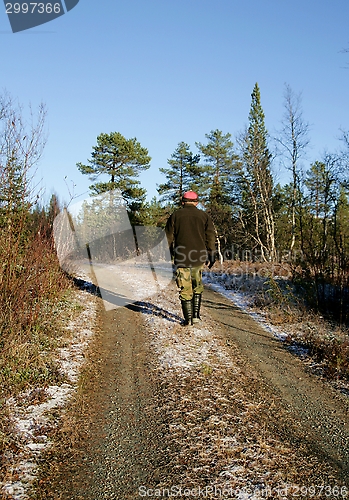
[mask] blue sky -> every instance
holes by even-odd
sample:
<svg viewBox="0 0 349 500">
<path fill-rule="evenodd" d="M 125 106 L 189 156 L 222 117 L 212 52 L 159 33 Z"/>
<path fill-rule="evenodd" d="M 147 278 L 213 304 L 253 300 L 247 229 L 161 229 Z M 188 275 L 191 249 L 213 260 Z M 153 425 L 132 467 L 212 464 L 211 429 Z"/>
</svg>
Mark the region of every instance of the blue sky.
<svg viewBox="0 0 349 500">
<path fill-rule="evenodd" d="M 48 142 L 36 176 L 48 200 L 54 190 L 62 200 L 69 201 L 68 185 L 77 195 L 88 192 L 89 180 L 77 171 L 76 162 L 87 162 L 99 133 L 118 131 L 128 138 L 136 137 L 152 156 L 152 167 L 141 176 L 142 185 L 147 189 L 149 198 L 156 195 L 156 184 L 164 181 L 157 169 L 164 167 L 180 141 L 185 141 L 196 151 L 195 142 L 205 142 L 205 134 L 217 128 L 235 137 L 247 124 L 252 92 L 255 82 L 259 84 L 267 129 L 272 136 L 279 127 L 284 110 L 283 99 L 285 82 L 297 93 L 301 92 L 304 119 L 310 124 L 311 148 L 308 153 L 308 163 L 320 158 L 325 149 L 335 152 L 340 146 L 340 127 L 349 131 L 349 54 L 340 52 L 349 46 L 349 0 L 334 0 L 330 2 L 307 0 L 288 2 L 283 0 L 154 0 L 81 0 L 73 10 L 55 20 L 30 30 L 13 34 L 3 6 L 0 15 L 1 70 L 0 90 L 6 90 L 23 105 L 45 103 L 48 110 L 47 124 Z"/>
</svg>

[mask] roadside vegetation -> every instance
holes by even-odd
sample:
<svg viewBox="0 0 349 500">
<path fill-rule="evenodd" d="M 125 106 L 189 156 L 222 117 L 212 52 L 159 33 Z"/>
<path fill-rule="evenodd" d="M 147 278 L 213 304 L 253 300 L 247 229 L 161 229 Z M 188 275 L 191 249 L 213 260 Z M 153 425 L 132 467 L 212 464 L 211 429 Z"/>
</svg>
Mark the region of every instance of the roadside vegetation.
<svg viewBox="0 0 349 500">
<path fill-rule="evenodd" d="M 335 316 L 321 313 L 313 302 L 316 292 L 314 283 L 297 279 L 292 279 L 292 268 L 288 263 L 268 264 L 255 263 L 238 261 L 225 261 L 221 265 L 217 264 L 212 270 L 205 273 L 207 282 L 219 284 L 225 290 L 238 293 L 237 300 L 242 299 L 249 311 L 256 313 L 265 321 L 276 328 L 280 333 L 280 337 L 286 346 L 306 360 L 314 373 L 327 378 L 337 383 L 349 395 L 349 329 L 348 324 L 341 324 Z"/>
<path fill-rule="evenodd" d="M 15 396 L 24 391 L 43 389 L 49 385 L 62 383 L 62 376 L 54 359 L 53 353 L 64 330 L 64 323 L 72 312 L 71 282 L 61 270 L 55 253 L 52 234 L 52 221 L 58 209 L 57 199 L 53 197 L 48 207 L 41 207 L 39 197 L 34 195 L 31 182 L 33 170 L 40 157 L 45 143 L 44 130 L 45 111 L 42 105 L 36 114 L 30 113 L 29 121 L 25 123 L 21 108 L 6 94 L 0 98 L 0 259 L 1 266 L 0 283 L 0 456 L 4 459 L 6 449 L 15 446 L 10 431 L 10 422 L 5 402 L 10 397 Z"/>
<path fill-rule="evenodd" d="M 226 261 L 245 261 L 262 266 L 288 264 L 290 281 L 309 308 L 344 325 L 349 322 L 349 133 L 341 129 L 338 151 L 325 151 L 319 156 L 308 160 L 311 141 L 309 125 L 303 116 L 301 97 L 286 84 L 284 91 L 284 116 L 280 117 L 280 126 L 272 138 L 266 127 L 260 89 L 257 82 L 252 91 L 248 122 L 244 130 L 236 132 L 235 143 L 231 133 L 215 129 L 206 134 L 206 142 L 195 142 L 196 151 L 182 140 L 168 160 L 168 166 L 159 168 L 166 180 L 157 186 L 159 197 L 146 202 L 146 192 L 140 185 L 139 174 L 150 167 L 151 159 L 146 148 L 142 147 L 136 138 L 126 139 L 118 132 L 100 134 L 86 164 L 77 163 L 78 170 L 91 179 L 91 196 L 118 189 L 126 203 L 131 224 L 164 227 L 170 213 L 180 206 L 181 197 L 186 190 L 194 190 L 199 194 L 201 207 L 210 214 L 215 224 L 217 235 L 217 249 L 220 259 Z M 282 185 L 276 181 L 281 177 L 287 181 Z"/>
</svg>

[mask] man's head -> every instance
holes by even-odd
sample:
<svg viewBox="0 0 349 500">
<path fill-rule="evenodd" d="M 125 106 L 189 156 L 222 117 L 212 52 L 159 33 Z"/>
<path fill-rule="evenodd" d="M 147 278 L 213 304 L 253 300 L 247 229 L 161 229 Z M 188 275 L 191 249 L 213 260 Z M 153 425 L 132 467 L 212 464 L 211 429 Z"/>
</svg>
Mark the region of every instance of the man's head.
<svg viewBox="0 0 349 500">
<path fill-rule="evenodd" d="M 193 191 L 188 191 L 184 193 L 182 197 L 182 204 L 192 204 L 196 206 L 198 203 L 198 194 Z"/>
</svg>

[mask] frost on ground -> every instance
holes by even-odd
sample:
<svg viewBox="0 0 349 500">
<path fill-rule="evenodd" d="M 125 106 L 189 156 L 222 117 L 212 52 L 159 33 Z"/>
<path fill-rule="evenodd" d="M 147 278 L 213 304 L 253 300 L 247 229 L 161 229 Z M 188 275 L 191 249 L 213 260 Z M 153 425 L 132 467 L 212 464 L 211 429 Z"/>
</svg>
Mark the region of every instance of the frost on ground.
<svg viewBox="0 0 349 500">
<path fill-rule="evenodd" d="M 64 340 L 64 347 L 57 349 L 57 361 L 66 382 L 59 386 L 51 386 L 43 388 L 32 389 L 19 395 L 15 398 L 11 398 L 7 401 L 18 451 L 8 451 L 6 459 L 11 465 L 4 483 L 0 484 L 2 492 L 6 499 L 23 500 L 29 498 L 27 492 L 36 476 L 37 462 L 40 455 L 50 444 L 49 434 L 57 425 L 57 410 L 62 412 L 72 394 L 76 389 L 80 368 L 84 360 L 84 353 L 93 334 L 93 327 L 96 315 L 96 301 L 89 292 L 78 291 L 76 299 L 84 308 L 78 317 L 70 321 L 67 327 L 67 336 Z"/>
<path fill-rule="evenodd" d="M 136 303 L 143 312 L 151 346 L 154 351 L 160 378 L 165 381 L 165 407 L 158 410 L 166 415 L 169 423 L 169 442 L 176 452 L 173 456 L 171 465 L 176 481 L 174 492 L 186 492 L 198 497 L 200 492 L 207 498 L 225 497 L 238 499 L 283 498 L 283 492 L 298 482 L 300 470 L 310 472 L 318 466 L 315 459 L 304 459 L 298 455 L 296 450 L 274 437 L 267 429 L 263 419 L 268 412 L 270 399 L 264 399 L 262 394 L 253 393 L 254 375 L 245 373 L 243 360 L 235 348 L 227 345 L 217 330 L 217 325 L 203 312 L 203 320 L 201 324 L 190 327 L 182 327 L 182 314 L 176 286 L 173 281 L 166 289 L 159 287 L 158 293 L 147 300 L 141 300 Z M 131 279 L 135 289 L 144 290 L 144 277 L 141 270 Z M 159 496 L 174 486 L 163 480 L 157 487 Z M 235 299 L 239 306 L 247 310 L 241 296 Z M 303 481 L 308 475 L 303 473 Z"/>
<path fill-rule="evenodd" d="M 238 500 L 264 498 L 287 498 L 282 494 L 290 487 L 286 483 L 297 484 L 301 474 L 303 480 L 319 466 L 315 459 L 305 459 L 291 446 L 282 442 L 271 433 L 265 424 L 265 418 L 271 403 L 270 399 L 255 393 L 256 375 L 246 372 L 244 361 L 234 346 L 227 345 L 217 327 L 203 309 L 203 322 L 191 328 L 182 326 L 182 314 L 175 284 L 171 280 L 172 270 L 165 266 L 150 272 L 146 265 L 130 265 L 118 266 L 118 279 L 125 283 L 125 289 L 143 314 L 159 377 L 164 381 L 164 406 L 158 411 L 167 416 L 169 426 L 169 442 L 175 451 L 171 456 L 171 466 L 177 485 L 169 484 L 164 480 L 158 484 L 159 491 L 176 486 L 178 492 L 192 492 L 195 497 L 202 490 L 206 498 L 226 497 Z M 3 492 L 11 499 L 26 500 L 26 487 L 34 480 L 37 456 L 49 445 L 48 432 L 55 421 L 52 410 L 61 411 L 75 388 L 85 349 L 92 335 L 91 326 L 94 322 L 96 302 L 88 292 L 80 292 L 79 297 L 86 308 L 77 321 L 67 326 L 72 336 L 58 352 L 61 368 L 69 382 L 59 387 L 48 387 L 43 395 L 30 393 L 8 402 L 21 444 L 19 455 L 12 457 L 12 476 L 3 487 Z M 254 315 L 255 319 L 282 339 L 282 331 L 277 331 L 260 315 L 250 309 L 247 296 L 226 290 L 222 284 L 210 283 L 212 287 L 225 295 L 243 310 Z M 42 397 L 43 401 L 33 405 L 31 401 Z"/>
<path fill-rule="evenodd" d="M 347 341 L 348 337 L 348 330 L 342 330 L 324 319 L 321 315 L 304 314 L 302 318 L 295 317 L 293 321 L 279 321 L 274 325 L 268 317 L 268 313 L 261 308 L 255 305 L 257 284 L 253 282 L 253 276 L 243 281 L 239 275 L 212 272 L 204 273 L 203 280 L 206 286 L 220 293 L 230 300 L 243 311 L 247 313 L 263 328 L 272 334 L 279 340 L 283 342 L 287 342 L 287 349 L 302 360 L 313 373 L 323 378 L 335 388 L 344 394 L 349 395 L 349 381 L 345 378 L 337 376 L 331 379 L 324 377 L 326 370 L 326 362 L 318 360 L 311 356 L 309 347 L 305 346 L 305 340 L 310 334 L 315 337 L 317 342 L 326 341 Z M 283 277 L 273 277 L 282 281 Z"/>
<path fill-rule="evenodd" d="M 248 313 L 259 324 L 266 330 L 270 332 L 280 340 L 285 340 L 288 334 L 285 332 L 284 328 L 277 327 L 267 322 L 261 311 L 251 305 L 253 294 L 246 291 L 242 292 L 231 288 L 229 280 L 226 283 L 224 274 L 217 280 L 216 276 L 211 273 L 206 273 L 203 279 L 204 283 L 211 288 L 211 289 L 220 293 L 230 300 L 243 311 Z"/>
<path fill-rule="evenodd" d="M 215 333 L 215 326 L 206 318 L 201 327 L 184 328 L 177 322 L 172 322 L 156 315 L 147 315 L 146 319 L 150 332 L 152 345 L 158 356 L 159 370 L 167 380 L 168 394 L 167 411 L 170 415 L 170 437 L 178 451 L 172 464 L 177 480 L 178 487 L 194 491 L 205 484 L 206 492 L 212 493 L 212 498 L 217 498 L 213 491 L 235 492 L 233 498 L 260 498 L 271 488 L 282 488 L 286 486 L 283 471 L 291 469 L 293 450 L 272 438 L 258 422 L 258 405 L 247 397 L 239 382 L 243 375 L 239 365 L 238 354 L 234 359 L 221 339 Z M 160 294 L 151 302 L 154 308 L 168 311 L 172 315 L 181 316 L 177 295 L 173 287 L 172 294 Z M 167 488 L 167 484 L 157 486 Z"/>
</svg>

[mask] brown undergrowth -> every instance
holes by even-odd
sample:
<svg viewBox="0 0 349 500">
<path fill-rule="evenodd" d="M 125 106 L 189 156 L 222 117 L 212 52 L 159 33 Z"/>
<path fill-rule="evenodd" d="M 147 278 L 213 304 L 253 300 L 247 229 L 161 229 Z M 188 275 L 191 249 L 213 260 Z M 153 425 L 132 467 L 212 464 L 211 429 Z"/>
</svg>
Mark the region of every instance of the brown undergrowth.
<svg viewBox="0 0 349 500">
<path fill-rule="evenodd" d="M 222 265 L 216 264 L 211 273 L 207 273 L 208 279 L 213 282 L 217 282 L 227 290 L 232 290 L 242 293 L 248 301 L 250 308 L 259 313 L 271 324 L 282 328 L 286 342 L 295 350 L 300 349 L 312 359 L 318 372 L 331 379 L 349 381 L 349 330 L 347 325 L 342 325 L 309 307 L 306 296 L 302 287 L 292 281 L 292 273 L 287 263 L 261 263 L 226 261 Z"/>
<path fill-rule="evenodd" d="M 2 272 L 0 276 L 0 420 L 0 454 L 3 466 L 6 450 L 17 447 L 11 432 L 10 420 L 5 402 L 7 398 L 31 389 L 43 388 L 50 384 L 62 383 L 62 375 L 54 358 L 53 352 L 59 342 L 64 329 L 63 323 L 73 312 L 72 284 L 61 270 L 51 241 L 39 234 L 25 236 L 25 230 L 17 236 L 19 240 L 5 232 L 0 233 L 0 260 L 2 264 Z"/>
</svg>

